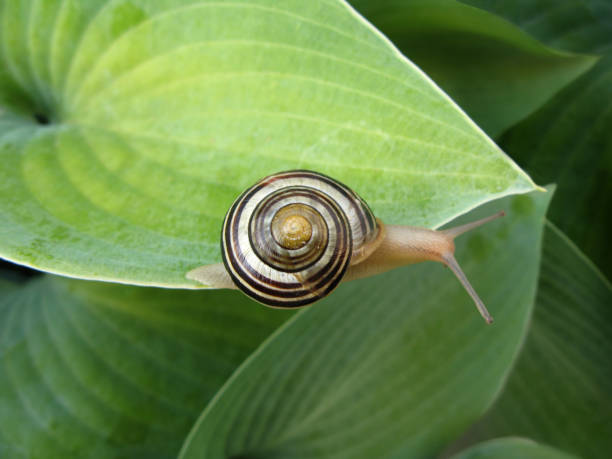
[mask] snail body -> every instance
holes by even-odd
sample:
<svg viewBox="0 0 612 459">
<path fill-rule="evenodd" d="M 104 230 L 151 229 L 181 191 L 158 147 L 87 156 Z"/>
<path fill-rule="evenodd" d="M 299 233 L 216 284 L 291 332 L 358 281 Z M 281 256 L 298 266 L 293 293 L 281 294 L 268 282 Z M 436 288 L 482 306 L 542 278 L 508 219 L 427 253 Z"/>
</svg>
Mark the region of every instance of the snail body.
<svg viewBox="0 0 612 459">
<path fill-rule="evenodd" d="M 488 323 L 492 322 L 491 316 L 461 270 L 454 257 L 454 237 L 502 215 L 502 213 L 465 225 L 441 231 L 409 226 L 385 225 L 375 217 L 366 202 L 345 185 L 325 175 L 311 171 L 298 170 L 278 173 L 264 178 L 241 194 L 235 201 L 226 215 L 221 233 L 221 247 L 223 263 L 203 266 L 188 272 L 187 277 L 212 287 L 223 288 L 238 288 L 255 300 L 272 307 L 290 308 L 308 305 L 328 295 L 340 282 L 370 276 L 404 265 L 430 260 L 442 262 L 452 270 L 472 297 L 481 314 Z"/>
</svg>

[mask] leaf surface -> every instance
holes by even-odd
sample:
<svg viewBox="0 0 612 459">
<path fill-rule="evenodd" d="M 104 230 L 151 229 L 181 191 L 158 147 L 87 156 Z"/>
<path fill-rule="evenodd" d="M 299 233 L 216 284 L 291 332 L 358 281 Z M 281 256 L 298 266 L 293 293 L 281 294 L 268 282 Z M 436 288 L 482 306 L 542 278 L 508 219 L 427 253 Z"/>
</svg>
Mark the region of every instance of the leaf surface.
<svg viewBox="0 0 612 459">
<path fill-rule="evenodd" d="M 491 13 L 451 0 L 352 0 L 352 4 L 367 18 L 393 41 L 406 56 L 418 65 L 430 76 L 491 136 L 496 136 L 537 109 L 560 89 L 591 67 L 596 61 L 595 57 L 561 52 L 543 45 L 518 27 Z"/>
<path fill-rule="evenodd" d="M 545 232 L 541 272 L 534 315 L 528 337 L 516 365 L 501 396 L 490 411 L 463 440 L 471 442 L 503 435 L 515 435 L 526 436 L 587 458 L 607 458 L 612 448 L 612 370 L 609 362 L 612 351 L 612 286 L 594 266 L 563 233 L 549 224 Z"/>
<path fill-rule="evenodd" d="M 510 215 L 458 240 L 458 258 L 497 321 L 491 326 L 485 325 L 465 292 L 450 272 L 438 264 L 426 263 L 393 271 L 367 280 L 345 284 L 324 300 L 298 314 L 269 339 L 240 368 L 211 402 L 192 431 L 182 451 L 181 458 L 205 457 L 210 459 L 232 457 L 282 458 L 431 457 L 443 450 L 447 443 L 478 418 L 492 402 L 508 371 L 525 333 L 534 297 L 539 261 L 539 244 L 543 219 L 550 193 L 536 193 L 494 202 L 468 215 L 471 220 L 504 208 Z"/>
<path fill-rule="evenodd" d="M 256 346 L 288 317 L 288 313 L 264 308 L 236 292 L 219 291 L 191 292 L 121 286 L 43 276 L 22 284 L 0 280 L 0 457 L 60 459 L 70 457 L 106 458 L 111 457 L 147 458 L 175 457 L 184 438 L 200 411 L 232 372 Z"/>
<path fill-rule="evenodd" d="M 521 438 L 502 438 L 478 444 L 467 450 L 452 457 L 452 459 L 498 459 L 519 458 L 542 459 L 578 459 L 572 455 L 545 445 L 539 444 L 530 440 Z"/>
<path fill-rule="evenodd" d="M 43 2 L 22 0 L 2 3 L 0 59 L 0 219 L 0 257 L 43 270 L 78 277 L 159 286 L 194 287 L 184 273 L 200 265 L 220 261 L 219 232 L 225 212 L 239 193 L 266 174 L 293 168 L 312 168 L 346 182 L 370 203 L 378 217 L 389 223 L 437 226 L 490 199 L 534 189 L 533 183 L 419 70 L 405 59 L 388 41 L 342 1 L 323 0 L 276 2 L 272 0 L 224 1 L 121 0 L 90 2 Z"/>
<path fill-rule="evenodd" d="M 562 91 L 536 113 L 506 133 L 499 141 L 506 151 L 531 173 L 536 181 L 554 181 L 558 185 L 548 218 L 571 238 L 600 268 L 609 279 L 612 275 L 612 246 L 609 242 L 612 221 L 612 128 L 612 53 L 602 59 L 593 69 Z"/>
<path fill-rule="evenodd" d="M 612 43 L 612 6 L 610 2 L 598 0 L 460 0 L 464 3 L 473 5 L 499 15 L 514 23 L 530 34 L 547 44 L 556 48 L 581 52 L 596 53 L 604 53 L 609 51 Z"/>
</svg>

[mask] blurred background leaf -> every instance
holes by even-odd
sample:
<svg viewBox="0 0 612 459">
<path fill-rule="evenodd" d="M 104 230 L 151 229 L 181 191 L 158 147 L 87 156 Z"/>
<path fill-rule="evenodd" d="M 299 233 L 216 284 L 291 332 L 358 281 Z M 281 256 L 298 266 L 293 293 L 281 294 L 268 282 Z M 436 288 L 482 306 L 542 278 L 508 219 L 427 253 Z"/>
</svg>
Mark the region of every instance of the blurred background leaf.
<svg viewBox="0 0 612 459">
<path fill-rule="evenodd" d="M 534 189 L 533 183 L 439 89 L 346 4 L 335 0 L 302 0 L 180 1 L 121 0 L 92 2 L 45 2 L 23 0 L 2 3 L 0 63 L 0 190 L 0 257 L 43 270 L 78 277 L 157 286 L 194 287 L 184 273 L 202 264 L 220 261 L 219 232 L 224 214 L 239 193 L 266 174 L 293 168 L 312 168 L 346 182 L 369 202 L 378 217 L 389 223 L 437 226 L 490 199 Z"/>
<path fill-rule="evenodd" d="M 503 459 L 518 458 L 541 459 L 577 459 L 576 456 L 571 455 L 559 450 L 550 447 L 546 445 L 539 444 L 530 440 L 521 438 L 502 438 L 478 444 L 471 448 L 452 457 L 452 459 Z"/>
<path fill-rule="evenodd" d="M 551 193 L 534 193 L 490 203 L 464 218 L 472 220 L 502 208 L 510 215 L 458 240 L 458 258 L 496 319 L 492 326 L 485 325 L 466 293 L 449 271 L 439 264 L 427 263 L 396 270 L 367 280 L 345 284 L 329 297 L 298 314 L 251 356 L 211 402 L 191 433 L 182 452 L 181 458 L 205 457 L 210 459 L 232 457 L 297 458 L 310 457 L 430 457 L 443 450 L 449 442 L 483 414 L 499 391 L 526 331 L 535 293 L 543 218 Z"/>
<path fill-rule="evenodd" d="M 499 141 L 506 151 L 530 172 L 536 181 L 554 181 L 558 186 L 548 217 L 573 240 L 601 269 L 608 278 L 612 277 L 612 245 L 609 240 L 612 221 L 612 53 L 603 58 L 592 70 L 565 89 L 535 114 L 506 133 Z"/>
<path fill-rule="evenodd" d="M 515 367 L 500 397 L 490 411 L 459 443 L 464 444 L 504 435 L 526 436 L 587 458 L 607 458 L 612 448 L 612 369 L 609 362 L 612 351 L 612 286 L 595 267 L 566 236 L 549 223 L 545 232 L 541 270 L 536 304 L 528 337 Z"/>
<path fill-rule="evenodd" d="M 564 53 L 545 46 L 517 27 L 498 16 L 453 0 L 352 0 L 351 4 L 393 41 L 405 55 L 419 66 L 443 89 L 491 136 L 496 136 L 538 108 L 560 89 L 591 67 L 596 62 L 596 57 Z"/>
<path fill-rule="evenodd" d="M 292 313 L 284 311 L 275 311 L 256 304 L 237 292 L 222 291 L 186 292 L 69 280 L 54 276 L 39 276 L 21 284 L 2 278 L 0 289 L 0 456 L 10 458 L 127 457 L 131 458 L 174 457 L 189 429 L 205 404 L 249 353 Z"/>
<path fill-rule="evenodd" d="M 552 47 L 579 52 L 603 54 L 607 52 L 612 42 L 612 4 L 605 0 L 461 0 L 464 4 L 469 4 L 492 12 L 516 24 L 528 33 Z"/>
</svg>

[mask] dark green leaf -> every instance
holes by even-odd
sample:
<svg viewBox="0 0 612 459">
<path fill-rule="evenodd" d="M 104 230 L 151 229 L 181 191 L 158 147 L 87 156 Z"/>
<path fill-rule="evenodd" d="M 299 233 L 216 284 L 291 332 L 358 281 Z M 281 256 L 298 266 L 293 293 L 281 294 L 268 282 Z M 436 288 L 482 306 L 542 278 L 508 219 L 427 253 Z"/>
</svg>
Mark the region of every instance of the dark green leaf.
<svg viewBox="0 0 612 459">
<path fill-rule="evenodd" d="M 576 457 L 545 445 L 539 444 L 530 440 L 521 438 L 503 438 L 482 443 L 452 457 L 452 459 L 507 459 L 514 458 L 543 459 L 576 459 Z"/>
<path fill-rule="evenodd" d="M 450 0 L 351 0 L 352 4 L 394 42 L 406 56 L 418 65 L 458 103 L 490 136 L 496 136 L 538 108 L 561 88 L 592 66 L 595 61 L 593 57 L 568 54 L 546 47 L 515 26 L 493 14 Z"/>
<path fill-rule="evenodd" d="M 450 272 L 438 264 L 428 263 L 393 271 L 377 277 L 344 285 L 328 298 L 297 315 L 268 340 L 234 375 L 212 401 L 194 428 L 184 446 L 181 458 L 225 458 L 430 457 L 444 449 L 446 444 L 484 412 L 500 389 L 524 336 L 534 297 L 539 260 L 539 247 L 543 218 L 550 194 L 539 193 L 496 201 L 469 215 L 470 220 L 504 207 L 510 215 L 459 240 L 458 257 L 497 321 L 488 327 L 476 312 L 468 296 Z"/>
<path fill-rule="evenodd" d="M 288 313 L 267 309 L 250 301 L 236 292 L 182 292 L 77 281 L 45 276 L 32 280 L 24 286 L 7 288 L 0 285 L 0 456 L 8 458 L 150 458 L 173 457 L 198 414 L 239 363 L 273 330 L 286 319 Z"/>
<path fill-rule="evenodd" d="M 502 147 L 541 183 L 556 181 L 558 186 L 549 214 L 549 219 L 568 235 L 602 270 L 608 277 L 612 276 L 612 245 L 609 240 L 612 222 L 612 54 L 603 59 L 589 72 L 564 90 L 530 118 L 513 128 L 500 139 Z"/>
<path fill-rule="evenodd" d="M 556 228 L 549 225 L 545 233 L 541 272 L 535 311 L 527 340 L 516 365 L 501 396 L 490 412 L 472 431 L 463 442 L 505 435 L 521 435 L 552 445 L 588 458 L 608 458 L 612 449 L 612 368 L 610 364 L 612 353 L 612 286 L 583 254 Z"/>
<path fill-rule="evenodd" d="M 552 47 L 580 52 L 599 53 L 605 52 L 612 43 L 612 4 L 606 0 L 460 0 L 464 3 L 479 7 L 501 16 L 514 23 L 530 34 Z"/>
</svg>

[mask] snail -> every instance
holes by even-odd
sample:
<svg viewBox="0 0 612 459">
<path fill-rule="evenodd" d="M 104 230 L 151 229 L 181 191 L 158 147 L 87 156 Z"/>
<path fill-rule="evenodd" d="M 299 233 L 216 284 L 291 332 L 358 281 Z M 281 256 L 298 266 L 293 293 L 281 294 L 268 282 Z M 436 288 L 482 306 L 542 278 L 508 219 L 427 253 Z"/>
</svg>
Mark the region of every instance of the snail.
<svg viewBox="0 0 612 459">
<path fill-rule="evenodd" d="M 222 263 L 203 266 L 189 271 L 186 277 L 211 287 L 238 289 L 264 305 L 281 308 L 292 308 L 308 305 L 328 295 L 340 282 L 367 277 L 404 265 L 430 260 L 440 262 L 451 269 L 474 301 L 478 310 L 487 323 L 492 323 L 493 319 L 454 258 L 454 237 L 504 215 L 503 211 L 483 219 L 449 229 L 438 230 L 409 226 L 385 225 L 375 217 L 366 202 L 347 186 L 323 174 L 305 170 L 294 170 L 275 174 L 264 178 L 242 193 L 234 202 L 225 217 L 221 234 Z"/>
</svg>

